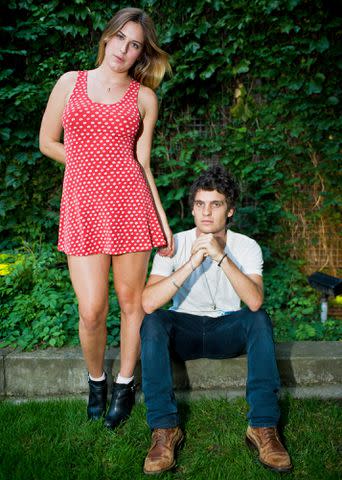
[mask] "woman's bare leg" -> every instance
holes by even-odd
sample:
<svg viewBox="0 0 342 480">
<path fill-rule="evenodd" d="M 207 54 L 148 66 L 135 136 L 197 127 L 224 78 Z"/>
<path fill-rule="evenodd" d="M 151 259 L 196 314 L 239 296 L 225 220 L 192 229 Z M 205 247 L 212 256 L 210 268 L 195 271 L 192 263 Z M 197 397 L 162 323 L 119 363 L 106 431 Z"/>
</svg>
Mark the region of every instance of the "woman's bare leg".
<svg viewBox="0 0 342 480">
<path fill-rule="evenodd" d="M 83 353 L 89 374 L 96 378 L 101 376 L 103 372 L 104 356 L 107 335 L 106 324 L 106 320 L 108 309 L 108 278 L 111 260 L 111 256 L 103 254 L 98 255 L 80 256 L 68 256 L 68 262 L 71 279 L 79 304 L 79 335 Z"/>
<path fill-rule="evenodd" d="M 112 257 L 115 288 L 120 306 L 121 310 L 120 357 L 121 357 L 120 374 L 125 377 L 132 377 L 136 363 L 140 353 L 140 328 L 144 315 L 141 301 L 143 289 L 145 285 L 149 259 L 151 251 L 131 253 Z"/>
</svg>

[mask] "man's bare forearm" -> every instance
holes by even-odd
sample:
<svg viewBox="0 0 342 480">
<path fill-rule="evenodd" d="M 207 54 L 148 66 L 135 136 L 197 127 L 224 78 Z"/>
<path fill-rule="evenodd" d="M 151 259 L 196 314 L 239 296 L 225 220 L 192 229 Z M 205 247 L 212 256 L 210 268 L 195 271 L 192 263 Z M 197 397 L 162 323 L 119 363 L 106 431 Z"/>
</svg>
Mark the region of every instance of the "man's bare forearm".
<svg viewBox="0 0 342 480">
<path fill-rule="evenodd" d="M 222 269 L 237 294 L 244 303 L 253 311 L 257 311 L 261 306 L 263 302 L 263 298 L 262 277 L 258 275 L 258 283 L 257 283 L 247 275 L 241 272 L 234 262 L 229 257 L 225 257 L 221 264 Z"/>
<path fill-rule="evenodd" d="M 148 283 L 143 292 L 142 301 L 143 307 L 146 313 L 150 313 L 163 306 L 170 301 L 177 291 L 187 279 L 193 271 L 193 267 L 190 260 L 177 270 L 170 275 L 170 276 L 151 284 Z"/>
</svg>

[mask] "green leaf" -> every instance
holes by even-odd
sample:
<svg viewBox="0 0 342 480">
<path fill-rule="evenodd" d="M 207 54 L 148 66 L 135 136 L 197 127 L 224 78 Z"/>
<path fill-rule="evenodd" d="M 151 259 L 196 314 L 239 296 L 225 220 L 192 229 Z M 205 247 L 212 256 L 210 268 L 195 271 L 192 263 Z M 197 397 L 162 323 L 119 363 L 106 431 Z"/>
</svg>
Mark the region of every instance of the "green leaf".
<svg viewBox="0 0 342 480">
<path fill-rule="evenodd" d="M 243 73 L 245 73 L 249 71 L 249 66 L 251 62 L 249 60 L 245 59 L 243 59 L 232 69 L 233 75 L 237 75 Z"/>
<path fill-rule="evenodd" d="M 325 51 L 329 48 L 330 44 L 330 43 L 326 36 L 324 36 L 320 38 L 316 45 L 316 49 L 321 53 Z"/>
<path fill-rule="evenodd" d="M 211 77 L 216 70 L 216 65 L 210 64 L 206 69 L 206 70 L 200 73 L 200 78 L 203 79 L 207 79 Z"/>
<path fill-rule="evenodd" d="M 203 20 L 200 25 L 196 28 L 195 32 L 195 36 L 198 38 L 200 38 L 203 34 L 207 33 L 207 32 L 210 27 L 210 23 L 205 20 Z"/>
<path fill-rule="evenodd" d="M 190 42 L 186 47 L 186 51 L 192 52 L 193 53 L 197 52 L 200 48 L 200 44 L 197 42 Z"/>
<path fill-rule="evenodd" d="M 327 104 L 331 105 L 335 105 L 334 106 L 339 104 L 339 99 L 335 96 L 329 96 L 327 100 Z"/>
<path fill-rule="evenodd" d="M 325 79 L 325 75 L 322 73 L 317 73 L 314 78 L 314 79 L 310 81 L 306 90 L 308 94 L 319 93 L 321 92 L 323 87 L 323 83 Z"/>
</svg>

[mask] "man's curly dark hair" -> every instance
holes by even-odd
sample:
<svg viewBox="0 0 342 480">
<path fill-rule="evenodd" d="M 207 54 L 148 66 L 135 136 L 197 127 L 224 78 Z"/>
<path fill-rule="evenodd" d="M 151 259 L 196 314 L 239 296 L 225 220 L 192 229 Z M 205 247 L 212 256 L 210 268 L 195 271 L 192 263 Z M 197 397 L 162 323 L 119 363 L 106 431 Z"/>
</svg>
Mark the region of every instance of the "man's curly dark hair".
<svg viewBox="0 0 342 480">
<path fill-rule="evenodd" d="M 189 205 L 192 210 L 195 197 L 198 190 L 202 190 L 211 191 L 216 190 L 225 196 L 229 208 L 235 208 L 240 192 L 238 184 L 232 175 L 221 165 L 215 165 L 217 166 L 210 167 L 197 178 L 190 188 L 188 200 L 189 200 Z"/>
</svg>

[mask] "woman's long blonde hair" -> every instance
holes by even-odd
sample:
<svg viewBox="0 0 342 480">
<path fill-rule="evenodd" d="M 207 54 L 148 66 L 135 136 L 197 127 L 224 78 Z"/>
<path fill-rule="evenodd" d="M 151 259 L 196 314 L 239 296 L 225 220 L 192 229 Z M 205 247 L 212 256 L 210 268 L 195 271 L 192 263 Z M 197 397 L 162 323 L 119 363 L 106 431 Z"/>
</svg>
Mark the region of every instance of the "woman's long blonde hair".
<svg viewBox="0 0 342 480">
<path fill-rule="evenodd" d="M 119 11 L 108 23 L 100 39 L 99 44 L 97 60 L 97 66 L 102 64 L 105 54 L 105 47 L 108 40 L 114 36 L 127 22 L 132 21 L 141 25 L 144 33 L 144 45 L 142 54 L 137 61 L 131 68 L 129 72 L 130 76 L 142 84 L 151 88 L 156 89 L 163 79 L 165 72 L 171 73 L 171 68 L 168 59 L 168 54 L 161 49 L 157 43 L 157 38 L 155 28 L 152 20 L 143 10 L 136 8 L 126 8 Z"/>
</svg>

